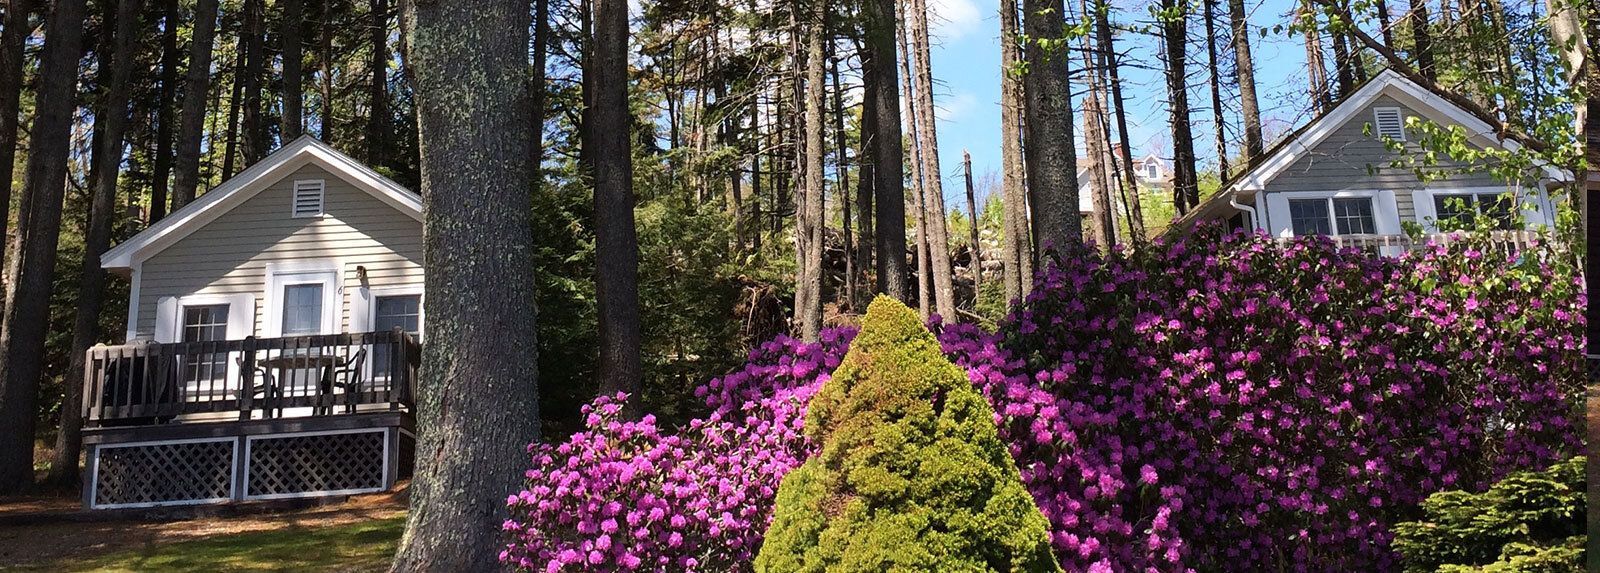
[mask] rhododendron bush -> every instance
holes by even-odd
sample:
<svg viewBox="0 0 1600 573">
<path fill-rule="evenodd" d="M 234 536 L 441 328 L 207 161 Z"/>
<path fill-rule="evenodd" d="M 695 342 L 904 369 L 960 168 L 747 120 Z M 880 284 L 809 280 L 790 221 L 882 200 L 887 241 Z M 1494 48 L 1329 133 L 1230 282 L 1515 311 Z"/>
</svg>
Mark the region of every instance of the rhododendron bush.
<svg viewBox="0 0 1600 573">
<path fill-rule="evenodd" d="M 1479 490 L 1511 470 L 1544 467 L 1577 449 L 1576 405 L 1581 391 L 1584 294 L 1576 277 L 1540 263 L 1548 252 L 1516 258 L 1468 242 L 1392 258 L 1372 257 L 1309 238 L 1282 249 L 1257 236 L 1204 234 L 1127 254 L 1066 256 L 1039 276 L 1032 292 L 992 334 L 966 324 L 940 328 L 942 347 L 991 401 L 1000 430 L 1037 504 L 1051 523 L 1053 549 L 1066 570 L 1366 570 L 1395 568 L 1392 525 L 1418 516 L 1417 504 L 1430 493 L 1446 489 Z M 820 346 L 780 339 L 757 350 L 743 369 L 700 389 L 714 414 L 679 431 L 662 431 L 649 419 L 629 423 L 617 419 L 615 402 L 605 398 L 591 407 L 588 429 L 562 444 L 534 446 L 527 490 L 512 497 L 508 561 L 524 569 L 556 571 L 668 570 L 747 571 L 771 516 L 773 494 L 782 476 L 813 451 L 800 431 L 806 401 L 845 352 L 850 332 L 830 331 Z"/>
</svg>

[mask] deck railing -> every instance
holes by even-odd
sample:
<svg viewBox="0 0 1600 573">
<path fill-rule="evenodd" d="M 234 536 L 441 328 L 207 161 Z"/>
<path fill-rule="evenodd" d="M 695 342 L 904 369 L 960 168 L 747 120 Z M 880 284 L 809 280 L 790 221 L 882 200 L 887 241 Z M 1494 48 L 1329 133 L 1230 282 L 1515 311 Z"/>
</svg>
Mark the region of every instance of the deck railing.
<svg viewBox="0 0 1600 573">
<path fill-rule="evenodd" d="M 1337 246 L 1343 248 L 1369 249 L 1383 254 L 1397 254 L 1404 251 L 1416 250 L 1435 243 L 1445 244 L 1467 240 L 1479 236 L 1460 232 L 1426 234 L 1415 237 L 1404 234 L 1363 234 L 1326 236 Z M 1515 230 L 1511 231 L 1489 231 L 1488 244 L 1491 249 L 1498 249 L 1507 252 L 1525 252 L 1541 241 L 1549 241 L 1548 237 L 1534 231 Z M 1276 239 L 1280 246 L 1287 246 L 1300 237 L 1280 237 Z"/>
<path fill-rule="evenodd" d="M 397 329 L 377 332 L 177 343 L 138 343 L 90 348 L 86 358 L 83 403 L 84 418 L 88 426 L 117 426 L 174 423 L 195 419 L 227 419 L 226 413 L 236 412 L 239 419 L 333 415 L 374 409 L 409 410 L 421 353 L 419 343 L 408 333 Z"/>
</svg>

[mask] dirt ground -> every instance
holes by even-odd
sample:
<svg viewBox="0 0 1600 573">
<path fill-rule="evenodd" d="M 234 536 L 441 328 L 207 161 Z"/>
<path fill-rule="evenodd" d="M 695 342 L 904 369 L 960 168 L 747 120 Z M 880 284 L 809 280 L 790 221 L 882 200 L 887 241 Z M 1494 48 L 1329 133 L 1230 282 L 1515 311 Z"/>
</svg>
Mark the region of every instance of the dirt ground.
<svg viewBox="0 0 1600 573">
<path fill-rule="evenodd" d="M 0 499 L 0 570 L 34 567 L 69 560 L 88 559 L 113 553 L 142 549 L 173 542 L 237 533 L 342 525 L 403 515 L 406 506 L 403 491 L 352 497 L 343 502 L 281 511 L 253 511 L 243 514 L 230 511 L 226 514 L 107 520 L 85 520 L 80 500 L 63 496 L 35 496 Z"/>
</svg>

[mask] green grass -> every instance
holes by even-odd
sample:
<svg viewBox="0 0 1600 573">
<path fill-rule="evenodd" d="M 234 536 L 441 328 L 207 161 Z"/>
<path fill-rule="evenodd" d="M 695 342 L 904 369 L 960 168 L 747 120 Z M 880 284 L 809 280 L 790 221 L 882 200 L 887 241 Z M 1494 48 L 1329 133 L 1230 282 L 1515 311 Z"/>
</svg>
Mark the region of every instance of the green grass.
<svg viewBox="0 0 1600 573">
<path fill-rule="evenodd" d="M 404 526 L 404 516 L 344 525 L 308 528 L 293 526 L 278 530 L 241 533 L 157 545 L 118 552 L 87 559 L 72 559 L 38 568 L 39 571 L 110 572 L 274 572 L 383 571 L 388 567 Z"/>
</svg>

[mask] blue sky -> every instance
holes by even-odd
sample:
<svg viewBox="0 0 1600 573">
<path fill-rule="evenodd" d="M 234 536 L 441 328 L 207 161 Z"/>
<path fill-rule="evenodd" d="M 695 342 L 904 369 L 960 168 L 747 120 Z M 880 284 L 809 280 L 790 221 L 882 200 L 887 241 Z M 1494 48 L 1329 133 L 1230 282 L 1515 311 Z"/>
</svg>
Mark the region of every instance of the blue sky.
<svg viewBox="0 0 1600 573">
<path fill-rule="evenodd" d="M 961 150 L 971 151 L 975 176 L 982 182 L 984 174 L 998 171 L 1001 164 L 999 91 L 1000 63 L 998 0 L 929 0 L 934 40 L 933 58 L 941 166 L 946 178 L 947 205 L 964 204 L 960 176 Z M 1295 2 L 1283 0 L 1248 0 L 1259 96 L 1268 139 L 1311 119 L 1303 38 L 1282 32 L 1261 37 L 1261 29 L 1287 24 Z M 1126 31 L 1117 37 L 1118 50 L 1125 51 L 1123 77 L 1131 144 L 1138 156 L 1150 151 L 1170 158 L 1167 100 L 1158 54 L 1159 42 L 1154 36 Z M 1196 16 L 1192 21 L 1190 56 L 1192 122 L 1201 169 L 1214 169 L 1216 153 L 1208 83 L 1210 73 L 1203 44 L 1203 21 Z M 1111 0 L 1117 22 L 1123 25 L 1149 23 L 1150 0 Z M 1227 117 L 1237 127 L 1238 95 L 1225 87 L 1223 97 Z M 1224 74 L 1232 75 L 1232 51 L 1224 49 L 1219 52 Z M 1084 83 L 1074 82 L 1074 91 L 1087 89 Z M 1215 24 L 1223 31 L 1228 25 L 1225 18 Z M 1073 62 L 1073 68 L 1081 68 L 1081 60 Z M 1230 131 L 1230 140 L 1241 137 Z"/>
</svg>

